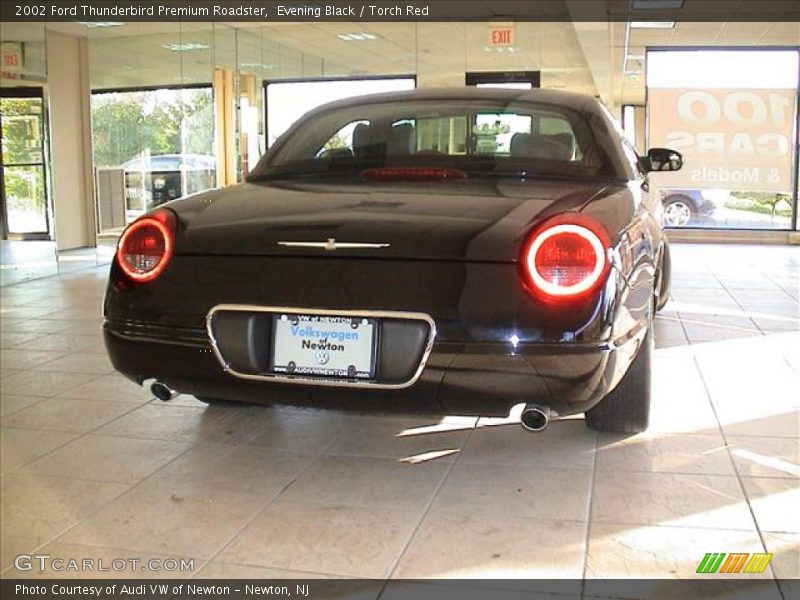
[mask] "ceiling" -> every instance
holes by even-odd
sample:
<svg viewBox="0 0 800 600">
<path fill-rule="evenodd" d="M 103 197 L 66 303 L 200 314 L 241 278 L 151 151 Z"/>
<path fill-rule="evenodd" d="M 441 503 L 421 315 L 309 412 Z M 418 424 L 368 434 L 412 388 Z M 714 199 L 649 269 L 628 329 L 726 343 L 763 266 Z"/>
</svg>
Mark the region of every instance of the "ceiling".
<svg viewBox="0 0 800 600">
<path fill-rule="evenodd" d="M 649 46 L 800 46 L 800 24 L 793 22 L 679 22 L 671 29 L 634 29 L 626 22 L 606 22 L 600 10 L 597 21 L 555 22 L 517 22 L 515 28 L 516 41 L 512 50 L 489 47 L 487 22 L 413 22 L 195 23 L 126 23 L 120 27 L 87 28 L 77 23 L 47 23 L 48 29 L 89 38 L 92 88 L 209 82 L 215 64 L 251 71 L 261 78 L 417 74 L 419 85 L 462 85 L 465 71 L 541 70 L 542 86 L 599 95 L 610 105 L 644 102 L 644 66 L 642 57 Z M 3 24 L 3 39 L 41 36 L 41 24 Z M 585 18 L 588 5 L 595 9 L 602 3 L 579 1 L 564 3 Z M 345 42 L 338 35 L 368 33 L 376 39 Z M 163 47 L 172 44 L 196 44 L 195 49 L 179 51 Z"/>
</svg>

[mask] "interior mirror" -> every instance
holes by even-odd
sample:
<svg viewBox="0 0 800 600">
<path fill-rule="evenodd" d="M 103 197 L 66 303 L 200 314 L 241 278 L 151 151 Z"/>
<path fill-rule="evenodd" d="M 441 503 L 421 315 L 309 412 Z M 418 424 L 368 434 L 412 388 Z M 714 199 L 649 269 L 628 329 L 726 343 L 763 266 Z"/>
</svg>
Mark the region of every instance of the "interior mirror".
<svg viewBox="0 0 800 600">
<path fill-rule="evenodd" d="M 648 152 L 647 157 L 644 158 L 642 167 L 649 172 L 656 172 L 677 171 L 681 169 L 683 165 L 683 158 L 681 154 L 674 150 L 666 148 L 651 148 Z"/>
</svg>

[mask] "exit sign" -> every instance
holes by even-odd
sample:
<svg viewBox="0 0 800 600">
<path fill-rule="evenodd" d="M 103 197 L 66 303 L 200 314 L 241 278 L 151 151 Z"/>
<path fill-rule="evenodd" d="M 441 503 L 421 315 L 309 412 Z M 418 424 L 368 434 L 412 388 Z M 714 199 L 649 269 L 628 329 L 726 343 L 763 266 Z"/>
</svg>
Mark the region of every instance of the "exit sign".
<svg viewBox="0 0 800 600">
<path fill-rule="evenodd" d="M 515 44 L 515 23 L 489 23 L 489 30 L 488 45 L 494 47 L 509 47 Z"/>
<path fill-rule="evenodd" d="M 2 51 L 0 55 L 0 72 L 3 79 L 19 79 L 23 68 L 23 51 L 22 44 L 18 42 L 2 42 Z"/>
</svg>

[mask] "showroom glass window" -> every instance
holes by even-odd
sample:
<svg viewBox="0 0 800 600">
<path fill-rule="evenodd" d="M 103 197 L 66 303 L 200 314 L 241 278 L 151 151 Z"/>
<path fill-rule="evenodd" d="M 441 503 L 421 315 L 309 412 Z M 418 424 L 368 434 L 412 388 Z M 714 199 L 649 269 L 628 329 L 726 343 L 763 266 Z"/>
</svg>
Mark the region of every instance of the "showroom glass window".
<svg viewBox="0 0 800 600">
<path fill-rule="evenodd" d="M 792 227 L 793 196 L 796 184 L 795 166 L 798 75 L 798 50 L 741 50 L 656 49 L 647 53 L 648 145 L 674 148 L 684 155 L 684 169 L 675 173 L 654 175 L 653 181 L 660 190 L 669 225 L 707 228 L 788 229 Z"/>
<path fill-rule="evenodd" d="M 128 222 L 153 207 L 181 196 L 216 187 L 216 159 L 214 155 L 214 109 L 212 91 L 210 86 L 184 86 L 176 88 L 167 87 L 94 91 L 91 103 L 94 162 L 97 170 L 120 170 L 124 179 L 125 209 Z"/>
</svg>

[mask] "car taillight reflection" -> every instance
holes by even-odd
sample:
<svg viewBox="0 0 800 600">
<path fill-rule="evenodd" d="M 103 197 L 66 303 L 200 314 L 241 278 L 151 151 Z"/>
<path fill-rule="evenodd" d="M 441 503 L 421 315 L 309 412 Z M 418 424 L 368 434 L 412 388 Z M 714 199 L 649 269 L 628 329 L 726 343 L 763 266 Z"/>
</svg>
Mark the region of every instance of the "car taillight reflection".
<svg viewBox="0 0 800 600">
<path fill-rule="evenodd" d="M 174 243 L 174 236 L 176 220 L 174 213 L 166 209 L 161 209 L 142 217 L 130 225 L 123 233 L 119 241 L 116 254 L 117 263 L 126 276 L 136 282 L 142 283 L 151 281 L 161 274 L 172 256 Z"/>
<path fill-rule="evenodd" d="M 610 245 L 608 235 L 599 224 L 592 219 L 581 215 L 564 214 L 549 220 L 533 231 L 524 247 L 521 259 L 526 287 L 535 294 L 549 299 L 560 300 L 579 299 L 597 290 L 606 278 L 610 265 L 607 251 Z"/>
</svg>

